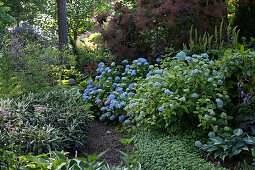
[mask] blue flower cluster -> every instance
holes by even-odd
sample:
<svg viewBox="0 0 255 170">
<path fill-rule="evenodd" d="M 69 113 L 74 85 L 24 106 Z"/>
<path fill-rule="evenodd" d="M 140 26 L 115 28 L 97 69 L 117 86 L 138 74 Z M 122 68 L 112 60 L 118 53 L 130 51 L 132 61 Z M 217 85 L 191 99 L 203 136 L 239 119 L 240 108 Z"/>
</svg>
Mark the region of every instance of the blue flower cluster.
<svg viewBox="0 0 255 170">
<path fill-rule="evenodd" d="M 105 120 L 107 119 L 112 120 L 116 120 L 116 118 L 125 125 L 129 125 L 133 120 L 134 115 L 130 114 L 129 116 L 124 116 L 127 114 L 120 115 L 119 113 L 125 112 L 124 109 L 129 102 L 129 98 L 134 97 L 135 93 L 135 84 L 136 80 L 135 80 L 137 76 L 146 75 L 148 71 L 149 65 L 146 59 L 142 58 L 138 58 L 140 59 L 134 60 L 131 65 L 127 60 L 121 61 L 122 65 L 118 66 L 117 67 L 115 63 L 111 63 L 109 67 L 104 63 L 102 62 L 98 64 L 96 79 L 97 81 L 89 80 L 87 83 L 87 87 L 83 95 L 83 99 L 84 103 L 95 103 L 98 107 L 101 113 L 100 120 Z M 134 102 L 132 106 L 137 106 Z M 122 67 L 124 69 L 118 69 Z"/>
</svg>

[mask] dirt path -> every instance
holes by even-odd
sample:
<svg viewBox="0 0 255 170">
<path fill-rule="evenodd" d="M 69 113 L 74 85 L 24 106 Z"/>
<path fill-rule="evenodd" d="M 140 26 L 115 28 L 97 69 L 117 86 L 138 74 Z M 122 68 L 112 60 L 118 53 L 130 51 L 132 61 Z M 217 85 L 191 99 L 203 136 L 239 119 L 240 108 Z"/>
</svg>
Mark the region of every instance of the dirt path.
<svg viewBox="0 0 255 170">
<path fill-rule="evenodd" d="M 89 138 L 86 145 L 85 154 L 91 155 L 95 153 L 99 154 L 100 153 L 108 149 L 108 152 L 98 161 L 102 161 L 105 159 L 110 166 L 119 166 L 122 161 L 120 153 L 117 151 L 120 150 L 126 153 L 126 146 L 122 144 L 119 140 L 119 139 L 124 138 L 126 138 L 126 136 L 118 132 L 114 128 L 103 123 L 95 120 L 93 120 L 92 122 L 91 120 L 90 128 L 88 136 Z"/>
</svg>

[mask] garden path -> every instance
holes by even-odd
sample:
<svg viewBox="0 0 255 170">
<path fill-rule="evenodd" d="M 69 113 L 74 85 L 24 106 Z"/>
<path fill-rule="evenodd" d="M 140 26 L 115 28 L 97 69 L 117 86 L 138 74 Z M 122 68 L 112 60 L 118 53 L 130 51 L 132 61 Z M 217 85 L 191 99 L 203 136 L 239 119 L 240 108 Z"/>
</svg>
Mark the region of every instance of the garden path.
<svg viewBox="0 0 255 170">
<path fill-rule="evenodd" d="M 118 150 L 120 150 L 126 153 L 126 145 L 123 145 L 118 139 L 125 138 L 127 137 L 123 134 L 119 132 L 113 127 L 103 123 L 99 121 L 93 120 L 90 124 L 90 129 L 88 134 L 88 138 L 86 146 L 85 153 L 83 154 L 91 155 L 95 153 L 99 154 L 100 153 L 108 149 L 108 152 L 104 154 L 104 156 L 98 161 L 102 161 L 105 159 L 109 165 L 110 166 L 119 166 L 122 161 L 121 156 Z"/>
</svg>

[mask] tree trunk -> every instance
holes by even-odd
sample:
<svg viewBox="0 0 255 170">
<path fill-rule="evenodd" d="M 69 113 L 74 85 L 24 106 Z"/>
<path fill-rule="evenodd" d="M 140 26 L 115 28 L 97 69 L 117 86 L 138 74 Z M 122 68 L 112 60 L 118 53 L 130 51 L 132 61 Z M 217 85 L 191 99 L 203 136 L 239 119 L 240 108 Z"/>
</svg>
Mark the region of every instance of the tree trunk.
<svg viewBox="0 0 255 170">
<path fill-rule="evenodd" d="M 68 49 L 68 30 L 67 17 L 66 4 L 66 0 L 57 0 L 58 16 L 58 28 L 59 44 L 59 50 L 62 51 Z"/>
</svg>

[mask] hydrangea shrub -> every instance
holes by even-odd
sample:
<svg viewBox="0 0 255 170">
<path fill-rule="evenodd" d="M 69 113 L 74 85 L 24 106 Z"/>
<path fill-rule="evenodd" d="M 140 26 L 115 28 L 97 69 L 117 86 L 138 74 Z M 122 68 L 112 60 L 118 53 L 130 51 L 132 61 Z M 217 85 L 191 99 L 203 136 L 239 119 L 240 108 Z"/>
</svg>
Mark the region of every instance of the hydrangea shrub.
<svg viewBox="0 0 255 170">
<path fill-rule="evenodd" d="M 110 67 L 100 62 L 97 69 L 98 74 L 94 80 L 89 80 L 87 88 L 84 92 L 83 99 L 84 103 L 92 103 L 94 108 L 101 120 L 116 120 L 126 125 L 131 124 L 137 126 L 141 126 L 153 128 L 164 129 L 171 133 L 183 129 L 200 126 L 206 129 L 213 129 L 216 131 L 218 127 L 227 127 L 227 120 L 231 118 L 225 113 L 224 106 L 228 103 L 229 99 L 227 92 L 223 89 L 224 79 L 223 74 L 217 71 L 218 69 L 215 65 L 214 61 L 210 60 L 207 54 L 188 56 L 183 52 L 179 52 L 177 56 L 169 61 L 164 61 L 158 66 L 149 65 L 146 59 L 141 58 L 134 60 L 132 64 L 128 64 L 128 60 L 124 60 L 121 64 L 117 66 L 113 62 Z"/>
<path fill-rule="evenodd" d="M 176 58 L 166 63 L 163 62 L 161 66 L 153 69 L 146 75 L 146 79 L 140 82 L 140 83 L 137 87 L 137 93 L 132 102 L 131 101 L 125 109 L 130 113 L 134 113 L 134 122 L 136 122 L 138 126 L 143 125 L 162 129 L 166 129 L 170 132 L 196 126 L 201 126 L 206 129 L 212 128 L 215 129 L 219 126 L 223 127 L 228 125 L 225 119 L 231 118 L 227 116 L 221 116 L 221 114 L 225 115 L 224 105 L 228 102 L 229 97 L 226 90 L 225 92 L 223 86 L 224 77 L 217 69 L 212 60 L 209 60 L 209 56 L 206 54 L 188 56 L 183 52 L 176 54 Z"/>
<path fill-rule="evenodd" d="M 88 81 L 86 90 L 84 91 L 83 98 L 84 103 L 92 103 L 95 109 L 97 109 L 100 120 L 118 120 L 126 125 L 130 124 L 130 118 L 123 109 L 129 102 L 129 98 L 133 97 L 135 93 L 134 89 L 136 85 L 138 80 L 145 77 L 147 73 L 149 68 L 149 64 L 146 59 L 142 58 L 137 59 L 139 60 L 134 60 L 131 65 L 127 60 L 122 61 L 120 65 L 116 65 L 113 61 L 110 66 L 107 66 L 102 62 L 98 64 L 97 75 L 94 80 Z"/>
</svg>

